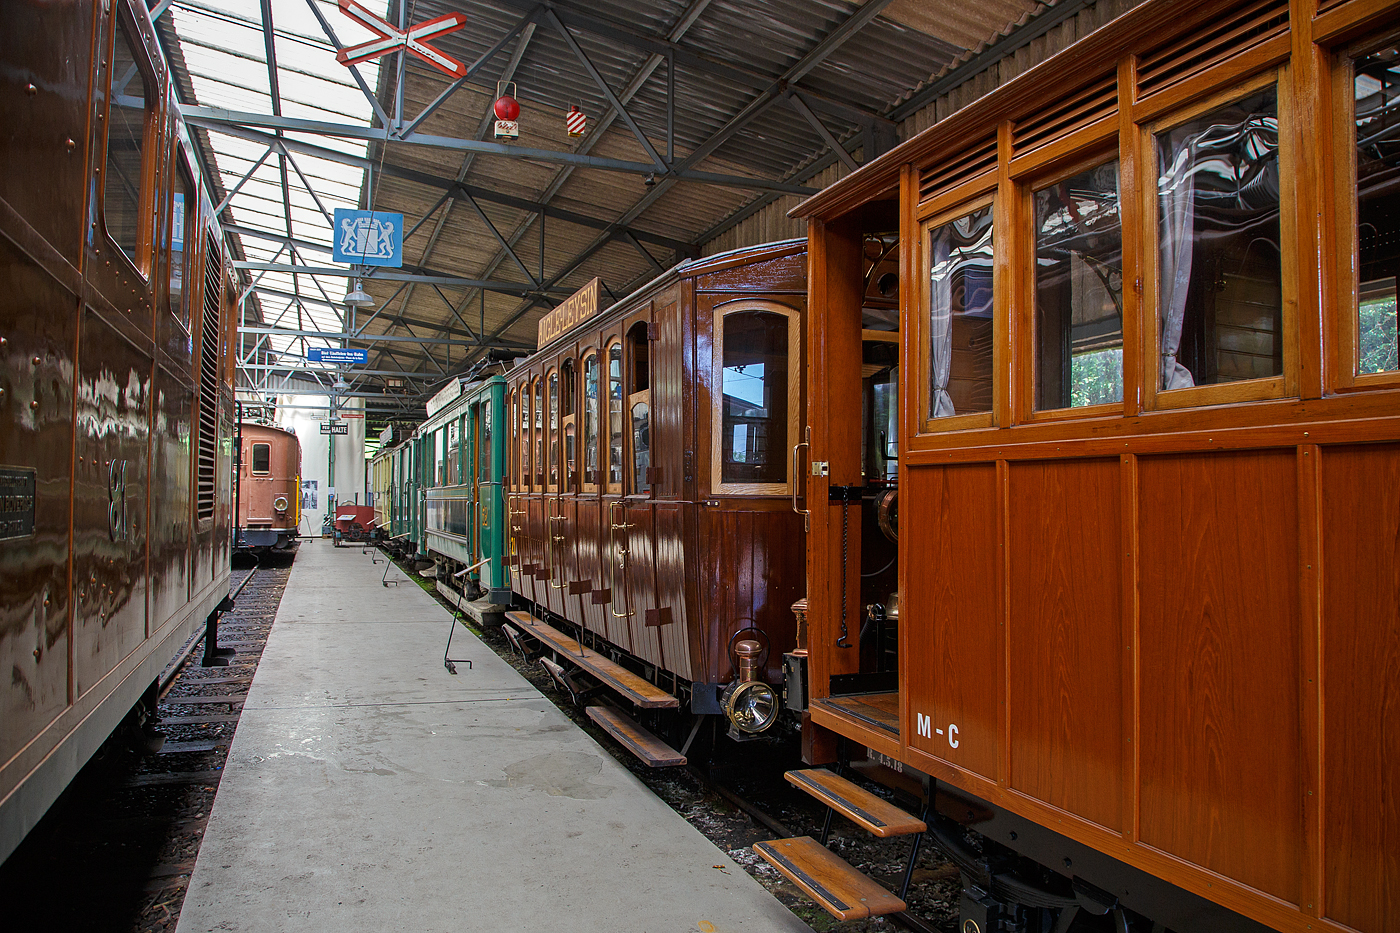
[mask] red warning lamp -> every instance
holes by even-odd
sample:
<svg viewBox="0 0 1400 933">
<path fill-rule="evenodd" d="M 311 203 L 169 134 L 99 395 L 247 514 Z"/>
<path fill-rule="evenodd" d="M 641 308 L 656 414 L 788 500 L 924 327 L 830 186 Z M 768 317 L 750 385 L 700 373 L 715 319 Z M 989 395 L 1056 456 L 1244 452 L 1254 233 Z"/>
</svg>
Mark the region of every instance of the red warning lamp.
<svg viewBox="0 0 1400 933">
<path fill-rule="evenodd" d="M 498 83 L 498 97 L 492 106 L 496 119 L 494 129 L 494 138 L 499 139 L 516 139 L 519 135 L 519 128 L 518 119 L 520 112 L 520 107 L 518 102 L 506 89 L 516 90 L 514 82 Z"/>
<path fill-rule="evenodd" d="M 566 116 L 566 129 L 570 137 L 578 137 L 583 135 L 586 130 L 587 119 L 585 114 L 575 105 L 571 105 Z"/>
</svg>

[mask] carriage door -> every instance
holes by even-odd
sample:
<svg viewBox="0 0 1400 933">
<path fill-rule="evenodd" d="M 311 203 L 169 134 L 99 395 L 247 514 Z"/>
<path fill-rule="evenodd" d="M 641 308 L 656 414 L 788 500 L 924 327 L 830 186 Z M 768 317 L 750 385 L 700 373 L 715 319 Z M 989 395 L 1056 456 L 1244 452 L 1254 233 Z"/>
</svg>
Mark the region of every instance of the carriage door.
<svg viewBox="0 0 1400 933">
<path fill-rule="evenodd" d="M 898 477 L 899 289 L 897 218 L 890 212 L 889 228 L 828 230 L 829 242 L 849 259 L 849 281 L 830 282 L 828 295 L 816 295 L 809 310 L 811 342 L 810 404 L 802 440 L 810 440 L 810 460 L 793 452 L 803 477 L 810 520 L 808 588 L 813 705 L 825 705 L 899 736 L 899 721 L 897 507 Z M 979 335 L 962 334 L 964 346 Z"/>
<path fill-rule="evenodd" d="M 680 662 L 688 655 L 679 626 L 672 625 L 681 615 L 680 593 L 672 592 L 669 599 L 661 597 L 657 573 L 658 540 L 657 513 L 652 501 L 650 374 L 650 332 L 654 305 L 649 303 L 625 319 L 621 340 L 609 350 L 619 365 L 610 364 L 610 396 L 617 412 L 611 430 L 615 431 L 610 460 L 622 493 L 621 505 L 616 510 L 626 525 L 627 551 L 625 573 L 627 603 L 639 647 L 638 654 L 672 671 L 689 672 Z"/>
</svg>

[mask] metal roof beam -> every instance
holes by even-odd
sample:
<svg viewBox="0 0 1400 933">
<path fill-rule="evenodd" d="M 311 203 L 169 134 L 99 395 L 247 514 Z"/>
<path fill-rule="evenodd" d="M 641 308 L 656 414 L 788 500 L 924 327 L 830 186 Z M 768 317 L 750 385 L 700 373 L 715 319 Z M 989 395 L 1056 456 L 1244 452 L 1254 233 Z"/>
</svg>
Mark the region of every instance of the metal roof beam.
<svg viewBox="0 0 1400 933">
<path fill-rule="evenodd" d="M 479 343 L 475 341 L 381 334 L 358 334 L 351 332 L 334 332 L 252 326 L 240 326 L 239 333 L 309 337 L 332 340 L 354 340 L 378 342 L 397 342 L 427 345 L 439 345 L 473 347 L 480 347 Z"/>
<path fill-rule="evenodd" d="M 243 364 L 240 368 L 248 370 L 276 372 L 300 372 L 323 373 L 334 375 L 341 371 L 318 368 L 322 364 L 306 365 L 299 365 L 294 361 L 290 363 L 256 364 Z M 441 380 L 441 375 L 436 373 L 408 372 L 396 370 L 366 370 L 357 368 L 353 371 L 356 375 L 401 377 L 421 380 L 425 379 Z"/>
<path fill-rule="evenodd" d="M 507 158 L 566 164 L 609 171 L 642 175 L 658 174 L 655 164 L 451 137 L 443 137 L 416 133 L 393 139 L 386 130 L 348 124 L 310 120 L 190 105 L 181 108 L 187 122 L 215 130 L 225 127 L 250 127 L 383 142 L 387 140 L 426 147 L 479 153 Z M 804 195 L 816 194 L 816 189 L 751 177 L 699 171 L 691 167 L 701 160 L 693 157 L 665 172 L 668 178 L 730 187 L 772 190 Z M 776 86 L 764 96 L 769 98 L 759 110 L 745 116 L 745 123 L 769 104 L 777 92 Z M 869 0 L 870 4 L 882 6 L 892 0 Z"/>
<path fill-rule="evenodd" d="M 830 131 L 816 114 L 812 110 L 799 93 L 788 93 L 787 99 L 794 109 L 808 121 L 831 151 L 838 158 L 853 172 L 858 169 L 858 165 L 844 146 Z"/>
<path fill-rule="evenodd" d="M 519 296 L 540 290 L 537 285 L 499 281 L 474 279 L 426 272 L 422 273 L 379 270 L 367 274 L 343 267 L 319 266 L 269 262 L 237 261 L 232 264 L 234 268 L 252 271 L 315 275 L 334 277 L 448 286 L 458 288 L 478 288 Z M 572 290 L 560 287 L 547 290 L 561 297 L 568 297 Z"/>
<path fill-rule="evenodd" d="M 620 236 L 624 231 L 632 233 L 640 240 L 669 248 L 684 253 L 694 252 L 695 244 L 623 225 L 534 201 L 464 184 L 450 179 L 385 163 L 381 171 L 382 175 L 414 182 L 428 187 L 471 195 L 479 200 L 514 207 L 530 213 L 544 212 L 549 217 L 581 226 L 612 231 L 611 236 Z M 234 125 L 213 125 L 213 131 L 268 145 L 280 144 L 291 150 L 361 168 L 378 169 L 378 164 L 371 159 L 317 146 L 294 139 L 276 140 L 275 136 Z M 283 239 L 269 232 L 240 227 L 238 231 L 265 238 Z M 298 240 L 321 251 L 329 251 L 331 247 Z"/>
</svg>

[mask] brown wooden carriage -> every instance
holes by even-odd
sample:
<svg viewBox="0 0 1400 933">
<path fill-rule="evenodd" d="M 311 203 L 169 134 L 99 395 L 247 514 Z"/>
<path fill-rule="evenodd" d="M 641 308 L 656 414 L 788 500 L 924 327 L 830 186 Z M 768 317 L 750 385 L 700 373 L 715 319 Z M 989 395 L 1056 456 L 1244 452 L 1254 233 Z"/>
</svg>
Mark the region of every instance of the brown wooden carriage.
<svg viewBox="0 0 1400 933">
<path fill-rule="evenodd" d="M 869 748 L 869 758 L 918 777 L 938 812 L 981 831 L 989 852 L 1034 857 L 1072 903 L 1126 907 L 1176 930 L 1246 928 L 1251 920 L 1285 930 L 1400 930 L 1400 365 L 1396 352 L 1397 211 L 1397 4 L 1370 0 L 1235 0 L 1187 4 L 1152 0 L 806 202 L 795 213 L 810 219 L 811 502 L 809 574 L 812 758 L 832 761 L 838 734 Z M 862 242 L 897 231 L 901 269 L 897 662 L 892 680 L 869 645 L 839 646 L 842 608 L 886 601 L 887 591 L 860 582 L 887 545 L 869 520 L 868 469 L 861 454 Z M 967 872 L 963 919 L 1009 918 L 1028 903 Z"/>
<path fill-rule="evenodd" d="M 508 373 L 507 416 L 512 427 L 506 497 L 511 539 L 514 592 L 537 607 L 535 615 L 628 664 L 654 687 L 625 697 L 644 706 L 685 706 L 698 713 L 718 713 L 718 689 L 735 679 L 734 643 L 751 636 L 763 649 L 761 680 L 780 684 L 783 654 L 795 644 L 795 623 L 790 607 L 803 590 L 803 518 L 794 512 L 792 451 L 801 421 L 806 259 L 805 242 L 788 241 L 685 263 L 597 314 L 598 281 L 541 322 L 542 348 Z M 610 683 L 622 675 L 598 666 L 590 671 Z"/>
<path fill-rule="evenodd" d="M 139 704 L 153 713 L 157 677 L 228 596 L 230 571 L 232 396 L 236 325 L 220 230 L 145 4 L 120 0 L 112 3 L 0 3 L 0 29 L 6 37 L 0 107 L 7 128 L 0 144 L 0 480 L 0 662 L 7 684 L 0 696 L 0 859 L 9 854 L 114 728 Z"/>
<path fill-rule="evenodd" d="M 275 426 L 253 422 L 241 422 L 239 426 L 240 453 L 237 462 L 237 545 L 259 552 L 288 551 L 296 546 L 299 530 L 300 514 L 301 448 L 295 432 Z"/>
</svg>

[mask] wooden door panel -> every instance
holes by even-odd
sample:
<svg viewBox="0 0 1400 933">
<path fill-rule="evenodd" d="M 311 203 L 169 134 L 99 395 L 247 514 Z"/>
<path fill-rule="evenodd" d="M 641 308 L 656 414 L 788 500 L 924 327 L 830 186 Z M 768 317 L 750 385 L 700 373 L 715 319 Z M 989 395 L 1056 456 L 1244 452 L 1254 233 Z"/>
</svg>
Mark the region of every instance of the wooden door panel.
<svg viewBox="0 0 1400 933">
<path fill-rule="evenodd" d="M 1010 595 L 1007 629 L 1009 659 L 1010 785 L 1014 789 L 1114 830 L 1122 830 L 1122 635 L 1120 463 L 1115 459 L 1012 464 L 1009 469 Z"/>
<path fill-rule="evenodd" d="M 693 505 L 658 502 L 654 504 L 656 598 L 658 605 L 669 608 L 672 622 L 668 627 L 667 656 L 680 676 L 704 682 L 716 682 L 706 668 L 695 659 L 693 649 L 695 641 L 693 629 L 700 626 L 703 616 L 689 603 L 687 581 L 697 570 L 686 562 L 685 509 L 694 509 Z"/>
<path fill-rule="evenodd" d="M 1391 930 L 1400 916 L 1400 445 L 1323 449 L 1321 510 L 1323 591 L 1324 789 L 1325 915 L 1360 930 Z"/>
<path fill-rule="evenodd" d="M 901 561 L 902 591 L 907 594 L 902 610 L 902 682 L 909 694 L 909 742 L 912 747 L 990 779 L 997 778 L 998 707 L 997 692 L 1000 650 L 997 556 L 999 552 L 997 471 L 995 464 L 909 469 L 907 491 L 901 490 L 901 552 L 917 557 Z M 929 718 L 927 735 L 918 732 L 919 715 Z M 858 611 L 852 634 L 859 630 Z"/>
<path fill-rule="evenodd" d="M 1294 903 L 1298 899 L 1303 826 L 1296 456 L 1292 450 L 1142 458 L 1139 471 L 1140 605 L 1140 839 L 1145 843 Z"/>
</svg>

